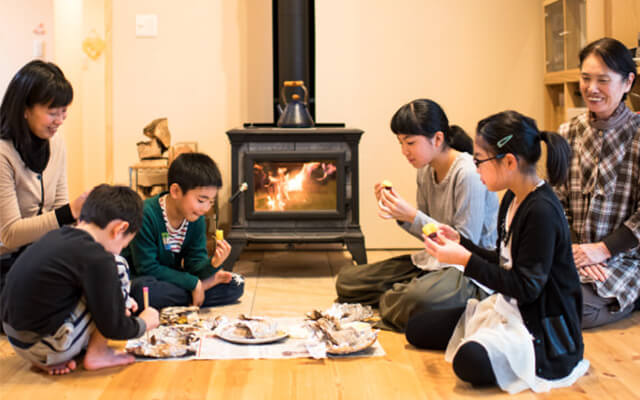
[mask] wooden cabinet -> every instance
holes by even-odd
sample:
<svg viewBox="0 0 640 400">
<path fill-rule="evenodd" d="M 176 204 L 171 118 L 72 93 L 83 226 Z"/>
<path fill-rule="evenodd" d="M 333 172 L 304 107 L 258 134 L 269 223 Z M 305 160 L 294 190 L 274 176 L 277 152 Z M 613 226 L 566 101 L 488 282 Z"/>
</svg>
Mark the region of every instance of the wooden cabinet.
<svg viewBox="0 0 640 400">
<path fill-rule="evenodd" d="M 640 25 L 629 23 L 629 12 L 635 19 L 640 11 L 640 0 L 544 0 L 542 4 L 544 11 L 545 54 L 544 65 L 544 129 L 555 131 L 563 123 L 585 110 L 585 104 L 579 91 L 579 52 L 586 44 L 606 36 L 618 39 L 630 48 L 636 47 L 632 38 L 637 38 L 640 31 Z M 636 79 L 636 84 L 626 101 L 632 110 L 640 112 L 640 79 Z"/>
<path fill-rule="evenodd" d="M 589 41 L 596 38 L 589 38 L 603 31 L 603 15 L 601 11 L 602 1 L 576 0 L 548 0 L 543 2 L 544 12 L 545 41 L 544 112 L 545 119 L 544 128 L 548 130 L 556 130 L 559 125 L 584 110 L 585 105 L 579 92 L 579 52 Z M 588 22 L 593 23 L 593 17 L 588 19 L 590 13 L 599 13 L 601 22 L 600 32 L 588 29 Z"/>
</svg>

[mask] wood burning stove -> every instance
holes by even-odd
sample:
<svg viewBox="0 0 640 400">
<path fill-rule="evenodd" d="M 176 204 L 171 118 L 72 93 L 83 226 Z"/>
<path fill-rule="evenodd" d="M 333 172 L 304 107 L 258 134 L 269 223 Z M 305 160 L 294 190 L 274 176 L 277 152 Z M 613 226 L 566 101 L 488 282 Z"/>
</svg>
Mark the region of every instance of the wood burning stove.
<svg viewBox="0 0 640 400">
<path fill-rule="evenodd" d="M 345 244 L 358 264 L 366 263 L 364 237 L 359 226 L 358 171 L 358 144 L 363 130 L 344 128 L 344 124 L 319 123 L 313 128 L 276 128 L 273 123 L 245 124 L 245 128 L 228 131 L 232 154 L 232 177 L 231 188 L 232 226 L 227 238 L 233 249 L 224 266 L 232 266 L 248 243 L 325 243 L 340 242 Z M 308 89 L 310 115 L 315 118 L 315 53 L 314 0 L 273 0 L 273 79 L 274 121 L 278 121 L 284 104 L 280 104 L 280 89 L 285 81 L 303 81 Z M 246 181 L 248 189 L 244 192 L 238 191 Z"/>
<path fill-rule="evenodd" d="M 358 144 L 363 131 L 356 129 L 332 127 L 302 129 L 282 128 L 261 128 L 250 127 L 243 129 L 236 129 L 226 132 L 231 143 L 232 157 L 232 192 L 237 191 L 244 181 L 249 189 L 232 200 L 232 226 L 227 238 L 233 248 L 226 265 L 232 265 L 248 243 L 325 243 L 340 242 L 345 244 L 358 264 L 366 263 L 364 237 L 359 226 L 358 195 Z"/>
</svg>

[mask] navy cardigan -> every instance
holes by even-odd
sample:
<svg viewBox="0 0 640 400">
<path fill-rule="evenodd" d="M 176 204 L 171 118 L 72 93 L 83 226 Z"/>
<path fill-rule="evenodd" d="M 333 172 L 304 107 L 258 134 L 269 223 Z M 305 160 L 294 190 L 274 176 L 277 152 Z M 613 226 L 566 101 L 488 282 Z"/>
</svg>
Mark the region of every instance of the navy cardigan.
<svg viewBox="0 0 640 400">
<path fill-rule="evenodd" d="M 473 253 L 465 269 L 465 275 L 472 278 L 498 292 L 516 299 L 524 322 L 533 337 L 536 360 L 536 375 L 548 379 L 557 379 L 567 376 L 582 358 L 584 348 L 581 331 L 582 302 L 581 285 L 573 259 L 569 227 L 561 204 L 549 185 L 545 184 L 529 194 L 518 208 L 511 224 L 511 242 L 512 270 L 506 270 L 499 266 L 500 247 L 507 231 L 504 227 L 508 207 L 515 197 L 511 190 L 505 194 L 501 203 L 498 218 L 498 231 L 497 250 L 491 251 L 478 247 L 466 238 L 461 238 L 461 244 Z"/>
</svg>

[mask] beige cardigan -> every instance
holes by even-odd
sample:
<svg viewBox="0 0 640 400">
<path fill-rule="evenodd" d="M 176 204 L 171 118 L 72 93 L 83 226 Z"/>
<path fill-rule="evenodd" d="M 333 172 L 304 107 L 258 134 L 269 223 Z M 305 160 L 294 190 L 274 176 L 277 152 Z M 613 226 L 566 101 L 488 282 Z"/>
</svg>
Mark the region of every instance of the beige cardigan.
<svg viewBox="0 0 640 400">
<path fill-rule="evenodd" d="M 68 195 L 64 141 L 59 132 L 50 139 L 50 159 L 43 173 L 44 193 L 44 203 L 41 215 L 37 215 L 42 197 L 39 175 L 27 167 L 12 144 L 10 140 L 0 140 L 0 255 L 13 252 L 22 246 L 34 242 L 48 232 L 59 227 L 56 215 L 54 210 L 68 203 Z"/>
</svg>

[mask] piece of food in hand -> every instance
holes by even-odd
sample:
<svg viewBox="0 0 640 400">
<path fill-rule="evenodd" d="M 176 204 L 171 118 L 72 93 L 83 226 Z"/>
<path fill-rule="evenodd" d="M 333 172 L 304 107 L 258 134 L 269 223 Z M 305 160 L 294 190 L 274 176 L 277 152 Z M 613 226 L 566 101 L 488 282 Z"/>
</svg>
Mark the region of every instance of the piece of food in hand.
<svg viewBox="0 0 640 400">
<path fill-rule="evenodd" d="M 428 223 L 424 225 L 422 229 L 423 233 L 431 239 L 435 239 L 437 237 L 438 227 L 435 223 Z"/>
<path fill-rule="evenodd" d="M 383 180 L 382 184 L 383 189 L 391 190 L 392 189 L 392 185 L 391 181 L 387 180 Z"/>
<path fill-rule="evenodd" d="M 216 236 L 216 240 L 222 241 L 223 239 L 224 241 L 224 235 L 223 230 L 217 229 L 215 234 Z"/>
</svg>

